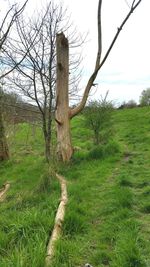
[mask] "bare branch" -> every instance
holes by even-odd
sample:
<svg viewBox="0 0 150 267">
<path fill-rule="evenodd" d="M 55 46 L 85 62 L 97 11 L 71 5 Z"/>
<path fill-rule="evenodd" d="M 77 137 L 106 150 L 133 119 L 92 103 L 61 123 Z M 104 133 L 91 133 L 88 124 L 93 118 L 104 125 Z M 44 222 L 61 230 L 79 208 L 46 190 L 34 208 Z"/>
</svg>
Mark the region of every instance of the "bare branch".
<svg viewBox="0 0 150 267">
<path fill-rule="evenodd" d="M 119 26 L 116 34 L 114 37 L 114 39 L 113 39 L 111 44 L 110 45 L 110 46 L 107 51 L 103 59 L 98 68 L 98 70 L 102 67 L 109 55 L 119 35 L 125 24 L 128 20 L 129 18 L 132 14 L 134 10 L 135 10 L 142 0 L 139 0 L 136 5 L 134 5 L 135 1 L 134 0 L 131 8 L 129 12 L 121 24 L 120 27 Z"/>
<path fill-rule="evenodd" d="M 18 16 L 22 13 L 28 1 L 29 0 L 26 0 L 22 7 L 18 10 L 16 10 L 12 17 L 10 22 L 8 26 L 7 25 L 7 29 L 3 35 L 0 40 L 0 52 L 1 50 L 3 45 L 6 40 L 10 30 L 13 24 L 16 20 Z M 12 6 L 8 11 L 6 14 L 6 15 L 3 21 L 1 26 L 0 31 L 2 31 L 2 29 L 7 18 L 9 14 L 13 8 L 15 6 Z"/>
<path fill-rule="evenodd" d="M 101 21 L 101 12 L 102 4 L 102 0 L 99 0 L 98 9 L 98 19 L 97 17 L 98 25 L 98 50 L 96 62 L 95 70 L 98 68 L 100 61 L 102 50 L 102 36 Z"/>
<path fill-rule="evenodd" d="M 103 59 L 98 65 L 97 61 L 99 60 L 99 56 L 97 56 L 96 62 L 96 66 L 94 71 L 90 77 L 87 84 L 84 92 L 83 97 L 81 101 L 78 106 L 77 105 L 74 109 L 70 109 L 70 118 L 71 118 L 77 115 L 83 109 L 85 105 L 90 91 L 96 78 L 99 71 L 105 62 L 109 55 L 120 33 L 126 23 L 134 11 L 138 6 L 141 2 L 143 0 L 138 0 L 136 4 L 135 1 L 135 0 L 132 3 L 132 5 L 129 11 L 124 19 L 121 24 L 117 31 Z M 101 0 L 99 0 L 99 7 L 101 7 Z M 98 7 L 98 12 L 100 12 L 99 9 Z M 99 36 L 98 37 L 101 41 L 101 39 Z M 98 49 L 99 51 L 99 48 Z"/>
<path fill-rule="evenodd" d="M 17 19 L 24 10 L 25 7 L 28 1 L 28 0 L 25 1 L 25 2 L 19 10 L 15 10 L 15 11 L 9 23 L 5 32 L 2 36 L 0 40 L 0 51 L 2 51 L 4 44 L 8 37 L 8 35 L 12 26 Z M 0 74 L 0 79 L 4 78 L 6 76 L 12 72 L 15 68 L 15 67 L 19 66 L 24 59 L 26 55 L 15 65 L 17 66 L 12 67 L 10 70 L 5 73 L 1 75 Z M 14 9 L 15 5 L 13 5 L 8 11 L 5 16 L 1 25 L 0 29 L 0 33 L 2 33 L 3 28 L 6 22 L 6 20 L 11 11 Z"/>
</svg>

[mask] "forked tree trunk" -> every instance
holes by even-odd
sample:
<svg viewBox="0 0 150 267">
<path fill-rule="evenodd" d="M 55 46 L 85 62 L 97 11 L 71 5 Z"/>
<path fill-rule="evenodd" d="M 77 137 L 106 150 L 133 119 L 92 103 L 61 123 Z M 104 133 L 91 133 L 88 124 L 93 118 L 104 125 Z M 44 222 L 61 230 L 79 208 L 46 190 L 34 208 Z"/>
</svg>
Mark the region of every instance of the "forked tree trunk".
<svg viewBox="0 0 150 267">
<path fill-rule="evenodd" d="M 9 152 L 7 142 L 6 140 L 4 128 L 1 109 L 0 107 L 0 161 L 6 160 L 9 159 Z"/>
<path fill-rule="evenodd" d="M 65 161 L 69 161 L 73 153 L 73 149 L 71 144 L 70 123 L 70 119 L 72 118 L 82 111 L 85 105 L 90 91 L 92 87 L 99 71 L 104 64 L 110 53 L 121 31 L 133 12 L 138 6 L 142 0 L 137 1 L 133 0 L 132 1 L 129 11 L 118 28 L 118 29 L 106 53 L 101 60 L 102 48 L 102 44 L 101 21 L 101 14 L 102 0 L 98 0 L 98 48 L 95 67 L 93 72 L 89 78 L 83 94 L 82 100 L 75 108 L 71 109 L 69 107 L 68 91 L 69 69 L 69 52 L 68 41 L 65 37 L 63 33 L 57 35 L 56 41 L 57 51 L 57 78 L 56 101 L 56 117 L 55 117 L 57 124 L 57 150 L 59 158 Z"/>
<path fill-rule="evenodd" d="M 55 117 L 57 125 L 57 150 L 58 158 L 64 161 L 69 161 L 73 153 L 73 150 L 71 142 L 70 123 L 69 102 L 68 90 L 69 78 L 69 50 L 68 41 L 65 37 L 63 33 L 59 33 L 61 34 L 57 34 L 57 38 L 56 42 L 57 48 L 57 75 L 56 96 L 56 110 Z"/>
</svg>

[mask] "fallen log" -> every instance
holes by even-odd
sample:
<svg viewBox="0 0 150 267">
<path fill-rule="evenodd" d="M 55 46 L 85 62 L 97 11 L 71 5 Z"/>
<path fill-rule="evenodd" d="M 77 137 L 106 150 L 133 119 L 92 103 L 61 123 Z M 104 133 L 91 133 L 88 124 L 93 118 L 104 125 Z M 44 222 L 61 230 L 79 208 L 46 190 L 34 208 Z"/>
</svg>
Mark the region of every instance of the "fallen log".
<svg viewBox="0 0 150 267">
<path fill-rule="evenodd" d="M 52 259 L 54 255 L 55 245 L 56 242 L 60 237 L 61 232 L 65 214 L 65 207 L 67 203 L 68 199 L 67 192 L 67 188 L 66 181 L 62 175 L 56 174 L 56 178 L 59 180 L 61 187 L 61 197 L 59 205 L 57 211 L 56 215 L 55 220 L 54 228 L 53 229 L 52 234 L 49 241 L 47 246 L 47 250 L 45 262 L 45 266 L 47 267 L 51 265 Z"/>
<path fill-rule="evenodd" d="M 6 182 L 0 190 L 0 202 L 4 201 L 5 197 L 6 197 L 6 193 L 8 190 L 10 186 L 10 183 L 8 182 Z"/>
</svg>

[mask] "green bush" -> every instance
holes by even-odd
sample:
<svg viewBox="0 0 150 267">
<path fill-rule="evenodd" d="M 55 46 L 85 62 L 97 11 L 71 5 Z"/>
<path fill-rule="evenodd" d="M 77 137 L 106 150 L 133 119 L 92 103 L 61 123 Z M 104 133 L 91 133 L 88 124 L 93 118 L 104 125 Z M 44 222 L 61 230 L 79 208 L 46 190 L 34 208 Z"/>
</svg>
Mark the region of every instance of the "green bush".
<svg viewBox="0 0 150 267">
<path fill-rule="evenodd" d="M 86 127 L 91 130 L 92 130 L 94 144 L 97 145 L 107 142 L 112 134 L 112 119 L 113 107 L 112 102 L 106 100 L 107 96 L 107 93 L 105 97 L 106 98 L 97 101 L 93 101 L 89 103 L 84 112 L 85 122 Z"/>
<path fill-rule="evenodd" d="M 148 89 L 143 90 L 140 97 L 140 105 L 143 106 L 149 106 L 150 104 L 150 88 L 146 88 Z"/>
</svg>

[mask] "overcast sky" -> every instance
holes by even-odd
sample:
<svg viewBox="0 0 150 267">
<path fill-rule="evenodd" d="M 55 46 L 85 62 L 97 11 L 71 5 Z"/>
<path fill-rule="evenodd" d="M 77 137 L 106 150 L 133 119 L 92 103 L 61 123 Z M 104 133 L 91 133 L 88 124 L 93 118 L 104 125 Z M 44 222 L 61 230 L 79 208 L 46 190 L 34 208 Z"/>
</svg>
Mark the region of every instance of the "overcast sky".
<svg viewBox="0 0 150 267">
<path fill-rule="evenodd" d="M 127 101 L 131 99 L 138 101 L 142 90 L 150 86 L 150 29 L 150 0 L 143 0 L 142 2 L 130 19 L 121 33 L 108 59 L 99 74 L 97 79 L 99 83 L 97 91 L 93 97 L 98 98 L 100 94 L 104 95 L 107 90 L 109 90 L 109 98 L 118 102 Z M 85 61 L 85 73 L 87 78 L 93 69 L 96 54 L 97 44 L 97 30 L 96 26 L 97 10 L 98 1 L 96 0 L 91 1 L 83 0 L 64 0 L 72 13 L 72 17 L 74 21 L 78 26 L 81 32 L 89 31 L 88 37 L 89 41 L 85 47 L 84 53 Z M 104 0 L 102 8 L 103 54 L 105 53 L 120 23 L 128 11 L 128 7 L 125 0 Z M 131 0 L 127 2 L 131 4 Z"/>
<path fill-rule="evenodd" d="M 105 91 L 109 90 L 109 98 L 119 103 L 133 99 L 138 102 L 142 90 L 150 86 L 150 29 L 150 0 L 142 0 L 142 2 L 132 15 L 120 35 L 108 59 L 99 74 L 97 79 L 98 85 L 97 89 L 93 91 L 92 98 L 98 99 L 101 95 L 105 95 Z M 89 76 L 92 72 L 94 67 L 97 50 L 97 10 L 98 0 L 63 0 L 64 6 L 68 8 L 68 13 L 71 14 L 71 19 L 77 27 L 80 34 L 88 32 L 88 36 L 86 44 L 83 47 L 83 65 L 84 69 L 82 82 L 81 84 L 83 89 Z M 104 55 L 108 47 L 122 20 L 129 9 L 127 3 L 131 3 L 133 0 L 103 0 L 102 13 L 102 23 L 103 45 L 103 55 Z M 27 8 L 28 12 L 35 9 L 45 2 L 47 0 L 29 0 Z M 8 0 L 0 0 L 1 3 Z M 54 2 L 59 2 L 59 0 L 55 0 Z M 22 2 L 24 0 L 18 0 Z M 13 2 L 12 0 L 8 2 Z"/>
</svg>

